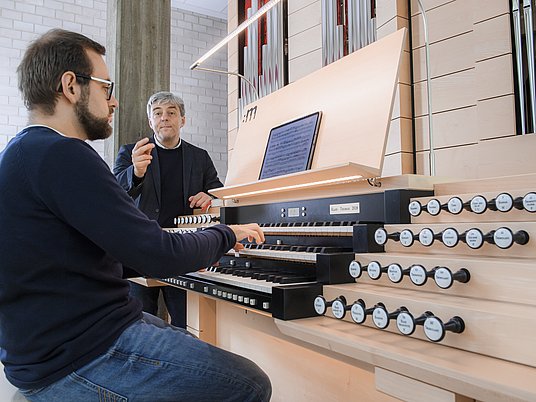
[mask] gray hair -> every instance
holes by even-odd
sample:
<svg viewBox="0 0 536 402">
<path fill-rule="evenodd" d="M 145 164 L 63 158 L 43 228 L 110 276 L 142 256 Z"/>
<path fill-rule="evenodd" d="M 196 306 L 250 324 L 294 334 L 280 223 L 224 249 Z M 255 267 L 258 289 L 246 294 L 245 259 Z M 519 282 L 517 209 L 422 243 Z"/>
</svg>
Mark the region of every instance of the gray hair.
<svg viewBox="0 0 536 402">
<path fill-rule="evenodd" d="M 180 111 L 181 116 L 184 117 L 185 115 L 185 108 L 184 101 L 179 97 L 170 92 L 166 92 L 162 91 L 163 92 L 158 92 L 152 95 L 149 99 L 147 103 L 147 114 L 149 118 L 151 115 L 151 109 L 153 104 L 167 104 L 169 103 L 178 107 Z"/>
</svg>

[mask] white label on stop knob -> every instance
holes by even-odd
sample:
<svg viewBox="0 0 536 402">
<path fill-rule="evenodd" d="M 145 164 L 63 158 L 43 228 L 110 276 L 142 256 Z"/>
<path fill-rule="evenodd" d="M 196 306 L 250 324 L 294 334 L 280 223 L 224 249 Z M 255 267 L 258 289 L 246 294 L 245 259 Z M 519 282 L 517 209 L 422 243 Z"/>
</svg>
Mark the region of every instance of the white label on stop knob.
<svg viewBox="0 0 536 402">
<path fill-rule="evenodd" d="M 378 328 L 383 329 L 387 327 L 389 323 L 389 318 L 387 313 L 385 309 L 379 307 L 374 309 L 372 317 L 374 323 Z"/>
<path fill-rule="evenodd" d="M 399 331 L 400 332 L 405 335 L 409 335 L 413 333 L 415 326 L 413 318 L 411 314 L 407 312 L 401 312 L 397 317 L 396 324 Z"/>
</svg>

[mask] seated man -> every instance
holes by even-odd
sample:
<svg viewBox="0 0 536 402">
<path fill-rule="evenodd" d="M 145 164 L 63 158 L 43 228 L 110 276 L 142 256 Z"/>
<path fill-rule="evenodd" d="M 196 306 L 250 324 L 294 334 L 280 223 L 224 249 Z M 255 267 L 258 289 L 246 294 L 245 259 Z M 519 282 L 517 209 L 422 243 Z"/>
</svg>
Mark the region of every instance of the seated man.
<svg viewBox="0 0 536 402">
<path fill-rule="evenodd" d="M 167 277 L 194 271 L 215 262 L 238 241 L 245 238 L 261 242 L 265 239 L 257 224 L 232 226 L 216 225 L 203 231 L 184 235 L 167 233 L 138 209 L 99 155 L 84 141 L 107 138 L 111 133 L 112 114 L 118 105 L 103 57 L 105 47 L 80 34 L 57 29 L 48 32 L 31 44 L 18 68 L 19 87 L 29 112 L 30 125 L 17 134 L 0 155 L 0 355 L 7 379 L 31 401 L 92 401 L 101 400 L 132 401 L 268 401 L 271 394 L 270 381 L 261 369 L 251 361 L 198 340 L 186 332 L 142 311 L 140 302 L 129 296 L 129 283 L 123 279 L 122 263 L 148 276 Z"/>
</svg>

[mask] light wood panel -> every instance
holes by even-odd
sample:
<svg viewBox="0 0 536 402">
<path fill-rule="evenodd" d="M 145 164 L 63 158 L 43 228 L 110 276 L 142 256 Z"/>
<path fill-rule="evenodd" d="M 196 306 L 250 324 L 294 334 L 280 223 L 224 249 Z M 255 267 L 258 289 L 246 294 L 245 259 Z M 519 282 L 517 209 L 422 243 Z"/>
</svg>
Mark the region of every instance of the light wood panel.
<svg viewBox="0 0 536 402">
<path fill-rule="evenodd" d="M 404 28 L 409 30 L 409 23 L 408 19 L 402 16 L 397 16 L 382 26 L 378 28 L 376 32 L 378 40 L 390 35 L 395 32 L 399 30 Z M 403 46 L 403 51 L 408 52 L 410 51 L 409 42 L 409 36 L 405 38 Z"/>
<path fill-rule="evenodd" d="M 414 402 L 474 402 L 473 399 L 458 395 L 452 392 L 403 376 L 391 371 L 386 370 L 376 367 L 375 372 L 376 385 L 377 389 L 381 391 L 397 398 L 403 401 Z"/>
<path fill-rule="evenodd" d="M 323 50 L 319 49 L 293 59 L 289 59 L 289 84 L 315 71 L 320 69 L 322 66 L 322 51 Z"/>
<path fill-rule="evenodd" d="M 413 165 L 413 154 L 406 152 L 398 152 L 390 155 L 386 155 L 384 162 L 384 166 L 382 172 L 383 175 L 401 175 L 410 174 L 414 172 Z"/>
<path fill-rule="evenodd" d="M 294 36 L 311 28 L 312 27 L 321 25 L 321 1 L 317 0 L 317 1 L 307 5 L 288 14 L 288 36 L 290 37 Z"/>
<path fill-rule="evenodd" d="M 161 282 L 156 279 L 149 278 L 143 277 L 133 277 L 127 279 L 130 281 L 146 287 L 156 287 L 167 286 L 167 284 L 163 282 Z"/>
<path fill-rule="evenodd" d="M 288 41 L 288 54 L 289 60 L 303 55 L 319 49 L 321 46 L 321 25 L 316 25 L 304 31 L 301 31 L 293 36 L 289 36 Z"/>
<path fill-rule="evenodd" d="M 401 84 L 397 85 L 393 106 L 392 119 L 395 119 L 399 117 L 412 118 L 412 111 L 411 102 L 412 98 L 411 91 L 411 85 Z"/>
<path fill-rule="evenodd" d="M 477 153 L 469 152 L 463 157 L 471 159 L 477 162 L 476 172 L 472 172 L 471 178 L 499 177 L 503 176 L 534 173 L 536 172 L 536 165 L 534 158 L 536 147 L 536 135 L 524 135 L 520 136 L 512 136 L 485 141 L 481 141 L 478 145 Z"/>
<path fill-rule="evenodd" d="M 445 3 L 435 8 L 429 9 L 426 14 L 428 21 L 428 34 L 429 42 L 433 43 L 462 34 L 469 32 L 473 30 L 473 20 L 469 2 L 466 0 L 458 0 Z M 421 15 L 414 15 L 412 18 L 412 43 L 414 48 L 418 48 L 424 46 L 424 25 Z M 418 7 L 412 7 L 412 10 L 418 10 Z"/>
<path fill-rule="evenodd" d="M 292 14 L 306 7 L 311 5 L 311 4 L 319 2 L 321 0 L 294 0 L 290 2 L 289 1 L 287 6 L 288 8 L 288 14 Z"/>
<path fill-rule="evenodd" d="M 508 136 L 514 136 L 516 131 L 515 99 L 513 94 L 477 101 L 477 118 L 478 136 L 480 140 L 484 140 Z M 474 133 L 477 134 L 477 129 Z"/>
<path fill-rule="evenodd" d="M 227 302 L 217 302 L 218 319 L 217 324 L 218 346 L 251 359 L 259 365 L 270 377 L 273 389 L 272 402 L 339 401 L 353 401 L 358 394 L 361 400 L 380 402 L 396 401 L 397 400 L 376 390 L 374 380 L 374 368 L 370 364 L 358 362 L 285 336 L 280 333 L 272 318 L 259 315 L 236 307 Z"/>
<path fill-rule="evenodd" d="M 476 63 L 475 72 L 476 76 L 479 78 L 475 86 L 475 94 L 477 100 L 487 99 L 495 97 L 513 94 L 514 90 L 512 77 L 508 74 L 505 74 L 506 71 L 513 71 L 512 58 L 510 54 L 505 55 L 482 61 Z M 493 86 L 489 84 L 493 82 Z"/>
<path fill-rule="evenodd" d="M 429 46 L 430 54 L 430 73 L 432 78 L 434 78 L 470 69 L 474 67 L 475 58 L 474 33 L 470 31 L 452 38 L 433 43 Z M 418 82 L 426 80 L 426 67 L 425 46 L 413 50 L 413 78 L 414 82 Z"/>
<path fill-rule="evenodd" d="M 384 0 L 376 3 L 376 25 L 378 29 L 396 17 L 400 17 L 408 20 L 408 4 L 407 0 Z"/>
<path fill-rule="evenodd" d="M 205 297 L 193 292 L 187 292 L 187 330 L 195 335 L 200 339 L 211 344 L 216 345 L 216 303 L 215 299 Z"/>
<path fill-rule="evenodd" d="M 490 177 L 507 174 L 521 174 L 525 172 L 524 167 L 507 157 L 506 167 L 483 169 L 480 164 L 485 160 L 491 159 L 494 147 L 481 143 L 482 140 L 492 139 L 514 135 L 516 120 L 513 99 L 513 73 L 509 0 L 491 0 L 484 5 L 477 1 L 431 1 L 423 2 L 427 11 L 430 47 L 432 105 L 436 164 L 435 169 L 437 174 L 463 178 Z M 415 93 L 414 108 L 416 117 L 415 121 L 417 173 L 429 172 L 428 150 L 428 120 L 427 89 L 425 67 L 423 23 L 416 0 L 411 1 L 413 33 Z"/>
<path fill-rule="evenodd" d="M 433 113 L 463 108 L 476 105 L 477 99 L 475 95 L 477 82 L 475 80 L 475 69 L 471 69 L 436 78 L 432 80 L 432 109 Z M 428 113 L 427 81 L 423 81 L 415 84 L 414 89 L 415 115 L 419 117 Z"/>
<path fill-rule="evenodd" d="M 434 194 L 437 196 L 483 192 L 494 192 L 500 189 L 500 191 L 513 191 L 525 188 L 536 188 L 536 173 L 529 174 L 510 176 L 505 175 L 491 178 L 486 178 L 461 181 L 442 182 L 434 185 Z M 526 137 L 515 137 L 518 138 L 523 139 Z"/>
<path fill-rule="evenodd" d="M 421 2 L 426 12 L 427 11 L 436 8 L 451 2 L 452 2 L 456 0 L 422 0 Z M 417 0 L 410 0 L 411 11 L 411 15 L 413 16 L 420 13 L 420 11 Z"/>
<path fill-rule="evenodd" d="M 446 111 L 441 113 L 437 113 L 433 115 L 433 144 L 435 149 L 470 144 L 475 144 L 478 142 L 480 130 L 478 130 L 478 111 L 476 106 L 470 106 L 464 108 Z M 426 115 L 415 119 L 415 138 L 417 151 L 429 150 L 429 129 L 428 116 Z"/>
<path fill-rule="evenodd" d="M 476 23 L 486 20 L 490 19 L 497 16 L 509 13 L 510 7 L 509 0 L 486 0 L 485 7 L 482 7 L 482 3 L 479 1 L 469 1 L 470 10 L 473 16 L 473 21 Z"/>
<path fill-rule="evenodd" d="M 475 399 L 488 402 L 524 402 L 536 400 L 536 370 L 530 367 L 457 349 L 396 334 L 326 317 L 317 317 L 291 321 L 276 320 L 276 325 L 284 334 L 354 359 L 360 362 L 368 363 L 453 392 Z"/>
<path fill-rule="evenodd" d="M 510 36 L 510 31 L 511 27 L 509 14 L 504 14 L 494 18 L 483 21 L 474 25 L 473 46 L 475 53 L 475 60 L 478 61 L 491 58 L 510 53 L 512 52 L 512 48 Z"/>
<path fill-rule="evenodd" d="M 391 120 L 385 153 L 388 155 L 398 152 L 407 152 L 411 153 L 413 151 L 412 130 L 412 123 L 411 119 L 405 118 L 398 118 Z"/>
</svg>

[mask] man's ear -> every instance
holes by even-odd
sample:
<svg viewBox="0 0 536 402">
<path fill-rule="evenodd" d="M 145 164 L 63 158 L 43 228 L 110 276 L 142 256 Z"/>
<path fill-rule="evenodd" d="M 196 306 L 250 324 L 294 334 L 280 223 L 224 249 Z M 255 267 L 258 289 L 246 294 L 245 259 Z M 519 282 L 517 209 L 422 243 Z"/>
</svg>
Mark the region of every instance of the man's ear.
<svg viewBox="0 0 536 402">
<path fill-rule="evenodd" d="M 61 78 L 61 91 L 66 98 L 72 103 L 76 103 L 78 101 L 79 97 L 80 86 L 76 83 L 76 77 L 73 72 L 68 71 L 63 74 Z"/>
<path fill-rule="evenodd" d="M 186 121 L 186 117 L 184 116 L 182 116 L 181 119 L 181 124 L 180 126 L 181 128 L 184 127 Z"/>
</svg>

